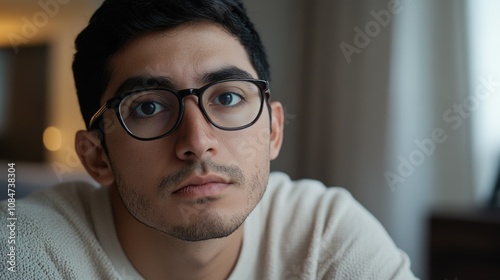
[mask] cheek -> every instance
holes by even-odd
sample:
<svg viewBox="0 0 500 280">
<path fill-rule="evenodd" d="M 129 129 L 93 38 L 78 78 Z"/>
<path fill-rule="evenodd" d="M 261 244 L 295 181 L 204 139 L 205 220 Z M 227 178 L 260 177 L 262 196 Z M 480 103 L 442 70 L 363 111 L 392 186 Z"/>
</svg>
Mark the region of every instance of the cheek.
<svg viewBox="0 0 500 280">
<path fill-rule="evenodd" d="M 119 175 L 129 186 L 140 185 L 143 187 L 153 185 L 159 176 L 163 175 L 164 170 L 161 170 L 160 159 L 168 157 L 166 149 L 161 149 L 161 145 L 153 141 L 141 141 L 131 137 L 120 126 L 120 128 L 106 135 L 106 144 L 108 148 L 110 161 L 115 175 Z"/>
<path fill-rule="evenodd" d="M 166 151 L 152 146 L 147 143 L 141 143 L 136 140 L 132 140 L 139 143 L 130 143 L 130 141 L 124 141 L 120 143 L 114 148 L 110 148 L 110 161 L 117 167 L 119 167 L 122 173 L 127 172 L 132 174 L 141 173 L 137 175 L 147 176 L 151 177 L 152 174 L 159 174 L 157 169 L 160 169 L 161 165 L 162 159 L 166 158 Z"/>
<path fill-rule="evenodd" d="M 224 139 L 230 139 L 230 143 L 225 143 L 224 145 L 228 148 L 234 161 L 238 161 L 233 163 L 242 167 L 242 168 L 255 166 L 257 163 L 261 164 L 261 160 L 269 160 L 269 143 L 270 131 L 268 126 L 256 126 L 241 130 L 246 133 L 241 133 L 237 136 L 227 137 Z"/>
</svg>

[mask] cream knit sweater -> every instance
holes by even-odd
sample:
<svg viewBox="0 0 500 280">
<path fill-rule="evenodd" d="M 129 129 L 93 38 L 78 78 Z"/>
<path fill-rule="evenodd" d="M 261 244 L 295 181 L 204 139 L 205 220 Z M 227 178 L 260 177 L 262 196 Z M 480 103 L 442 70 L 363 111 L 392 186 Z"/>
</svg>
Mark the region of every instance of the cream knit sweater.
<svg viewBox="0 0 500 280">
<path fill-rule="evenodd" d="M 266 192 L 261 201 L 244 223 L 244 237 L 243 246 L 236 266 L 229 279 L 252 279 L 414 279 L 407 256 L 397 248 L 378 221 L 353 199 L 346 190 L 339 188 L 327 188 L 317 181 L 310 180 L 292 181 L 284 173 L 272 173 Z M 7 233 L 0 237 L 2 257 L 0 279 L 142 279 L 129 262 L 121 248 L 115 232 L 106 188 L 98 188 L 86 183 L 67 183 L 32 195 L 16 202 L 16 272 L 8 271 L 6 253 L 11 245 L 7 244 Z M 6 229 L 7 204 L 4 200 L 0 205 L 1 228 Z"/>
</svg>

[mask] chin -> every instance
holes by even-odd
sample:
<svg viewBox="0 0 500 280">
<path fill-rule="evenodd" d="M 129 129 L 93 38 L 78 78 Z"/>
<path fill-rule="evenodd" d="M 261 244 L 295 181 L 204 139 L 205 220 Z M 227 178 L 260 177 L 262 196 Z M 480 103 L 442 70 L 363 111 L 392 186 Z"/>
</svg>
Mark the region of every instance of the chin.
<svg viewBox="0 0 500 280">
<path fill-rule="evenodd" d="M 169 235 L 178 239 L 186 241 L 202 241 L 206 240 L 224 238 L 230 235 L 240 228 L 247 217 L 249 213 L 236 215 L 234 213 L 231 217 L 223 216 L 218 213 L 203 211 L 204 215 L 192 215 L 189 219 L 185 219 L 183 224 L 167 228 L 164 232 Z"/>
</svg>

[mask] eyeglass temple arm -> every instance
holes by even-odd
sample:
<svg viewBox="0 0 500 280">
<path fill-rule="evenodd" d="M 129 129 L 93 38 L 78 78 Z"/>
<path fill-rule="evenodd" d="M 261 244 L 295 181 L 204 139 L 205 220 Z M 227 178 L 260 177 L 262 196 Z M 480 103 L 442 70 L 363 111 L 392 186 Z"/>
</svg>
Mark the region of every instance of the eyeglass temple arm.
<svg viewBox="0 0 500 280">
<path fill-rule="evenodd" d="M 88 128 L 90 129 L 92 126 L 94 122 L 98 118 L 108 109 L 107 104 L 104 104 L 91 118 L 89 122 Z"/>
</svg>

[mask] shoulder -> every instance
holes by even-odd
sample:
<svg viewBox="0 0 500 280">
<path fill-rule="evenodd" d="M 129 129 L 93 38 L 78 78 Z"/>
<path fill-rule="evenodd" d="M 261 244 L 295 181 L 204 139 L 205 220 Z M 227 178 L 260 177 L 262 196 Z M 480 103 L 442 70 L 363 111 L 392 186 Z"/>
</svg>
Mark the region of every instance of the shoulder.
<svg viewBox="0 0 500 280">
<path fill-rule="evenodd" d="M 97 188 L 91 184 L 80 182 L 73 182 L 58 185 L 32 194 L 25 198 L 21 199 L 16 203 L 17 209 L 16 213 L 20 221 L 25 221 L 18 226 L 22 227 L 26 227 L 32 230 L 36 228 L 52 234 L 50 236 L 61 234 L 66 230 L 80 230 L 92 227 L 90 208 L 90 202 L 92 194 Z"/>
<path fill-rule="evenodd" d="M 54 219 L 52 215 L 56 214 L 56 216 L 63 215 L 65 216 L 70 215 L 86 215 L 90 210 L 90 199 L 92 194 L 97 188 L 96 186 L 83 182 L 72 182 L 57 185 L 51 188 L 36 192 L 18 201 L 18 206 L 21 208 L 19 214 L 28 217 L 34 215 L 41 219 L 49 214 Z"/>
<path fill-rule="evenodd" d="M 308 227 L 301 227 L 301 231 L 307 234 L 314 230 L 324 231 L 327 227 L 338 226 L 348 226 L 353 224 L 351 219 L 357 216 L 370 220 L 375 220 L 352 196 L 346 189 L 338 187 L 327 187 L 320 181 L 310 179 L 292 180 L 287 174 L 274 172 L 270 175 L 268 187 L 262 201 L 264 212 L 269 216 L 273 216 L 278 215 L 280 220 L 285 221 L 282 225 L 293 225 L 299 222 L 308 225 Z"/>
<path fill-rule="evenodd" d="M 413 279 L 409 267 L 409 261 L 406 255 L 398 249 L 380 223 L 361 205 L 357 202 L 347 190 L 337 187 L 327 187 L 319 181 L 309 179 L 293 181 L 284 173 L 271 173 L 269 180 L 268 188 L 262 201 L 261 219 L 266 221 L 263 239 L 268 243 L 273 242 L 280 245 L 274 245 L 275 267 L 281 267 L 281 274 L 291 278 L 299 278 L 316 279 L 320 278 L 379 279 Z M 401 278 L 397 275 L 411 276 Z"/>
<path fill-rule="evenodd" d="M 17 257 L 18 270 L 24 277 L 37 273 L 57 278 L 73 278 L 86 275 L 97 275 L 93 267 L 103 266 L 107 263 L 102 257 L 102 251 L 96 237 L 93 222 L 91 216 L 90 201 L 96 187 L 88 183 L 77 182 L 63 184 L 37 192 L 17 201 L 15 205 L 15 226 L 16 239 L 13 245 L 16 251 Z M 73 264 L 81 264 L 80 268 Z M 2 211 L 7 208 L 2 206 Z"/>
<path fill-rule="evenodd" d="M 265 196 L 263 198 L 263 203 L 276 210 L 290 208 L 295 212 L 300 212 L 309 215 L 314 213 L 316 218 L 318 214 L 336 214 L 337 216 L 341 214 L 340 210 L 352 207 L 358 207 L 359 205 L 349 192 L 343 188 L 337 187 L 327 187 L 320 181 L 309 179 L 293 180 L 286 174 L 278 172 L 273 172 L 270 176 Z"/>
</svg>

